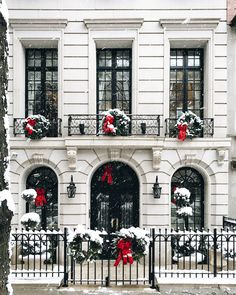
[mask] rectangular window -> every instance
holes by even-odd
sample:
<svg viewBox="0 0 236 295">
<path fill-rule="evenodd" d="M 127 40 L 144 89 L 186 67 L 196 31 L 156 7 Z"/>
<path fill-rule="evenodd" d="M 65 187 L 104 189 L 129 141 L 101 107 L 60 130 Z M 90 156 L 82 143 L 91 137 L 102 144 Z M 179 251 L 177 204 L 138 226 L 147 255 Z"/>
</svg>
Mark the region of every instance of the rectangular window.
<svg viewBox="0 0 236 295">
<path fill-rule="evenodd" d="M 203 49 L 171 49 L 170 54 L 170 118 L 178 118 L 181 112 L 190 111 L 194 112 L 197 116 L 203 117 Z"/>
<path fill-rule="evenodd" d="M 100 113 L 107 110 L 115 108 L 122 110 L 126 113 L 131 113 L 131 49 L 98 49 L 97 52 L 97 112 Z"/>
<path fill-rule="evenodd" d="M 57 49 L 26 49 L 26 116 L 34 114 L 40 114 L 45 116 L 49 120 L 51 124 L 49 136 L 57 136 L 57 130 L 58 108 L 58 56 Z"/>
</svg>

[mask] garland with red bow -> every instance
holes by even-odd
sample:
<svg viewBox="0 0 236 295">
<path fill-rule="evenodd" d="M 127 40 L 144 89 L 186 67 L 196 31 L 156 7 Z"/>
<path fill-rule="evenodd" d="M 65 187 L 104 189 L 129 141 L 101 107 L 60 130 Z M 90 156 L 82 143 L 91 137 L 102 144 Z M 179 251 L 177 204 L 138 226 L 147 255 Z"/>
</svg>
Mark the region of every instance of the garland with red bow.
<svg viewBox="0 0 236 295">
<path fill-rule="evenodd" d="M 44 116 L 40 115 L 32 115 L 23 120 L 22 125 L 24 129 L 25 135 L 27 138 L 34 139 L 41 139 L 41 138 L 46 136 L 49 128 L 50 123 L 49 122 Z"/>
<path fill-rule="evenodd" d="M 45 196 L 45 192 L 44 188 L 36 188 L 37 195 L 35 199 L 35 203 L 36 207 L 38 207 L 46 205 L 47 203 Z"/>
<path fill-rule="evenodd" d="M 122 260 L 124 265 L 125 265 L 129 262 L 131 264 L 133 264 L 133 259 L 132 252 L 131 247 L 132 249 L 132 242 L 128 239 L 120 239 L 117 243 L 118 256 L 114 264 L 114 266 L 118 266 L 121 260 Z"/>
<path fill-rule="evenodd" d="M 102 182 L 105 182 L 107 179 L 107 183 L 111 185 L 113 182 L 112 171 L 112 167 L 110 165 L 106 165 L 104 172 L 101 178 Z"/>
<path fill-rule="evenodd" d="M 192 138 L 197 136 L 201 136 L 202 132 L 203 122 L 197 115 L 190 111 L 186 111 L 184 114 L 183 112 L 179 118 L 178 117 L 177 123 L 175 126 L 176 129 L 178 133 L 178 139 L 182 141 L 183 141 L 187 138 L 193 139 Z"/>
<path fill-rule="evenodd" d="M 121 135 L 123 136 L 128 135 L 129 131 L 129 126 L 130 118 L 122 111 L 118 109 L 111 109 L 106 112 L 103 113 L 104 116 L 102 120 L 102 129 L 105 135 Z"/>
</svg>

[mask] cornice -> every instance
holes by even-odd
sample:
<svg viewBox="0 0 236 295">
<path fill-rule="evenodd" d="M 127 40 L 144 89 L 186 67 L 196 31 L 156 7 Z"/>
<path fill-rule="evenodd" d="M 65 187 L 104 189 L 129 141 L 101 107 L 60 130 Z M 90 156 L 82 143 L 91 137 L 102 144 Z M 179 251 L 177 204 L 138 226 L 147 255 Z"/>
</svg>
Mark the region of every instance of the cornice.
<svg viewBox="0 0 236 295">
<path fill-rule="evenodd" d="M 50 29 L 53 28 L 57 28 L 61 29 L 66 27 L 68 22 L 68 20 L 66 19 L 48 19 L 50 18 L 42 19 L 26 19 L 10 18 L 9 21 L 10 26 L 13 28 L 46 28 Z"/>
<path fill-rule="evenodd" d="M 104 29 L 108 30 L 117 28 L 121 28 L 138 29 L 141 27 L 144 21 L 144 19 L 142 18 L 109 18 L 105 19 L 84 19 L 84 22 L 85 26 L 89 29 Z"/>
<path fill-rule="evenodd" d="M 167 30 L 184 30 L 189 29 L 212 30 L 216 28 L 219 23 L 220 19 L 220 18 L 182 18 L 178 19 L 160 19 L 159 21 L 162 27 Z"/>
</svg>

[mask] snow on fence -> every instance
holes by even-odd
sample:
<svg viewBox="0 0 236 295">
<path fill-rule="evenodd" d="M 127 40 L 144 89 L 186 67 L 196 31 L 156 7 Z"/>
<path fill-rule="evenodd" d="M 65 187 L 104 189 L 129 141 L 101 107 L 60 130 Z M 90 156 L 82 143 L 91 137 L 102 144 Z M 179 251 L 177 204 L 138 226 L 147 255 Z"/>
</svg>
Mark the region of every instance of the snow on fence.
<svg viewBox="0 0 236 295">
<path fill-rule="evenodd" d="M 68 285 L 68 281 L 72 283 L 105 285 L 114 284 L 118 285 L 123 284 L 149 284 L 154 287 L 158 278 L 209 278 L 213 277 L 228 278 L 235 278 L 236 274 L 236 231 L 224 229 L 220 230 L 196 230 L 184 231 L 162 230 L 151 229 L 149 236 L 150 243 L 147 250 L 138 261 L 130 262 L 124 265 L 122 259 L 116 267 L 114 264 L 119 255 L 119 251 L 114 253 L 114 247 L 118 247 L 118 239 L 114 245 L 114 234 L 100 234 L 103 241 L 100 245 L 95 243 L 90 239 L 78 239 L 78 246 L 76 254 L 73 247 L 71 247 L 71 241 L 67 228 L 63 231 L 37 231 L 17 230 L 12 233 L 12 245 L 13 249 L 12 264 L 12 276 L 21 278 L 28 277 L 48 277 L 62 276 L 64 286 Z M 134 250 L 134 243 L 127 246 L 130 247 L 133 257 L 137 254 Z"/>
</svg>

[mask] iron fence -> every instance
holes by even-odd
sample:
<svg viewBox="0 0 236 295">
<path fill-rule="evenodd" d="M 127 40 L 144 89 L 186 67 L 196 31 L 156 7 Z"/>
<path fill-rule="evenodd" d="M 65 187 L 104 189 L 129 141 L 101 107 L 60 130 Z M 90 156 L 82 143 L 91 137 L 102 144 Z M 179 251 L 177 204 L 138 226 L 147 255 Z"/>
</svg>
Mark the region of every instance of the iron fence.
<svg viewBox="0 0 236 295">
<path fill-rule="evenodd" d="M 122 261 L 116 268 L 114 262 L 116 258 L 112 249 L 112 235 L 103 235 L 104 242 L 102 250 L 93 261 L 78 261 L 69 248 L 67 228 L 63 231 L 37 231 L 15 230 L 12 234 L 12 275 L 17 278 L 28 278 L 43 277 L 47 278 L 56 277 L 61 277 L 65 287 L 69 282 L 73 284 L 100 285 L 149 285 L 154 288 L 159 278 L 180 278 L 184 279 L 193 278 L 236 278 L 236 231 L 227 229 L 202 230 L 179 231 L 169 230 L 159 230 L 151 229 L 149 251 L 140 261 L 136 261 L 132 264 L 123 265 Z M 90 241 L 83 241 L 81 244 L 81 253 L 88 250 L 90 246 Z"/>
<path fill-rule="evenodd" d="M 61 127 L 62 123 L 62 119 L 58 118 L 56 119 L 52 119 L 48 121 L 50 121 L 50 125 L 47 133 L 47 137 L 58 137 L 62 136 L 62 129 Z M 13 135 L 15 136 L 25 134 L 24 129 L 22 124 L 25 119 L 26 118 L 14 118 L 13 121 Z"/>
<path fill-rule="evenodd" d="M 105 286 L 116 285 L 145 285 L 149 283 L 149 279 L 150 273 L 148 255 L 143 256 L 139 261 L 134 261 L 134 263 L 125 265 L 121 261 L 118 266 L 114 266 L 114 263 L 117 257 L 114 254 L 112 250 L 112 238 L 114 238 L 114 235 L 103 235 L 103 246 L 102 251 L 95 260 L 89 261 L 77 262 L 75 258 L 71 253 L 70 258 L 70 264 L 69 281 L 74 284 L 86 284 L 101 285 Z M 90 241 L 83 241 L 80 246 L 83 253 L 87 252 L 90 247 Z"/>
<path fill-rule="evenodd" d="M 104 133 L 102 130 L 102 120 L 104 115 L 100 114 L 84 115 L 74 115 L 70 114 L 68 118 L 68 136 L 77 135 L 103 135 Z M 128 114 L 127 116 L 130 118 L 128 135 L 145 135 L 160 136 L 160 115 L 140 115 Z"/>
<path fill-rule="evenodd" d="M 212 118 L 203 118 L 202 120 L 203 122 L 202 131 L 195 135 L 195 137 L 212 137 L 214 134 L 214 119 Z M 169 118 L 165 119 L 165 136 L 167 136 L 171 138 L 176 138 L 178 135 L 178 131 L 176 127 L 176 124 L 178 119 L 176 118 Z"/>
<path fill-rule="evenodd" d="M 64 286 L 68 285 L 67 251 L 67 229 L 64 229 L 64 232 L 60 231 L 40 230 L 41 231 L 33 230 L 17 230 L 17 229 L 11 233 L 12 254 L 11 261 L 11 272 L 13 277 L 18 278 L 44 278 L 61 277 Z"/>
<path fill-rule="evenodd" d="M 236 231 L 220 230 L 207 231 L 203 230 L 179 231 L 160 230 L 156 232 L 153 228 L 151 234 L 151 283 L 154 284 L 154 278 L 207 278 L 217 277 L 222 278 L 235 278 L 236 272 Z"/>
</svg>

